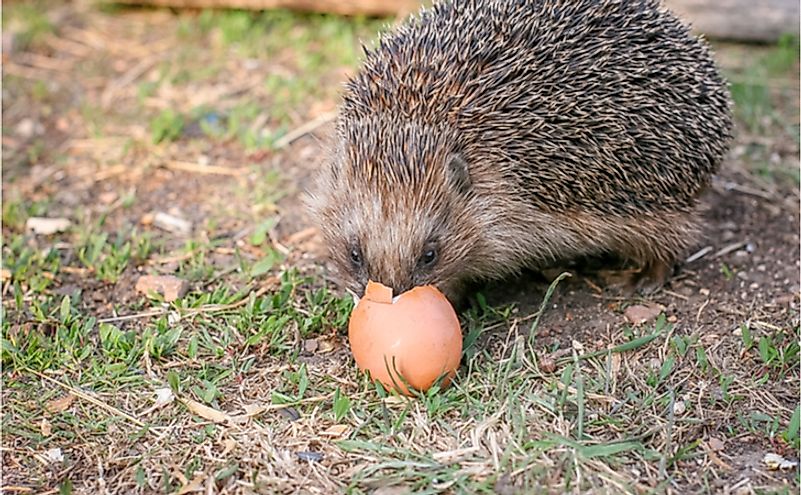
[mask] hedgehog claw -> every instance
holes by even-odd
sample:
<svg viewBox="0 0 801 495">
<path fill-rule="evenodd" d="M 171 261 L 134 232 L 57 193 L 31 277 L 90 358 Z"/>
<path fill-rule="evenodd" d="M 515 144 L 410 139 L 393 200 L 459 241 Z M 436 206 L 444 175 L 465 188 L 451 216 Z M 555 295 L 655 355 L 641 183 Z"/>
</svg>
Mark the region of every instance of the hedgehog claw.
<svg viewBox="0 0 801 495">
<path fill-rule="evenodd" d="M 644 295 L 651 295 L 663 287 L 668 281 L 673 271 L 673 266 L 667 262 L 659 261 L 656 261 L 647 263 L 639 272 L 633 273 L 630 285 L 631 292 L 635 292 Z"/>
</svg>

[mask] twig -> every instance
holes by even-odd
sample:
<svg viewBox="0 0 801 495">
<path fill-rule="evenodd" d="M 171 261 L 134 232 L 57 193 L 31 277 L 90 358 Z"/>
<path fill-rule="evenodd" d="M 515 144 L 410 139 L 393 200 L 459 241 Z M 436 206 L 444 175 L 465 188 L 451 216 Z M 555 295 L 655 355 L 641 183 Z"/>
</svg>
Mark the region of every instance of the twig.
<svg viewBox="0 0 801 495">
<path fill-rule="evenodd" d="M 73 61 L 54 58 L 32 53 L 23 53 L 19 55 L 18 60 L 33 68 L 38 69 L 61 72 L 71 71 L 74 65 Z"/>
<path fill-rule="evenodd" d="M 568 272 L 564 272 L 551 282 L 541 303 L 540 308 L 530 328 L 529 339 L 529 343 L 532 344 L 534 336 L 538 328 L 539 322 L 559 282 L 566 277 L 570 277 L 573 275 Z M 533 345 L 531 345 L 531 346 L 533 350 Z"/>
<path fill-rule="evenodd" d="M 663 292 L 668 295 L 687 301 L 689 298 L 686 296 L 682 294 L 678 293 L 665 289 L 663 289 Z"/>
<path fill-rule="evenodd" d="M 66 52 L 79 57 L 87 57 L 92 51 L 92 49 L 86 45 L 75 41 L 49 34 L 44 38 L 44 42 L 56 51 Z"/>
<path fill-rule="evenodd" d="M 743 241 L 733 243 L 721 249 L 713 255 L 713 259 L 715 259 L 723 256 L 744 247 L 747 243 Z"/>
<path fill-rule="evenodd" d="M 164 257 L 155 259 L 151 259 L 147 260 L 147 265 L 156 265 L 184 261 L 191 258 L 195 255 L 195 251 L 184 254 Z"/>
<path fill-rule="evenodd" d="M 102 107 L 107 109 L 115 97 L 119 89 L 129 85 L 159 62 L 166 58 L 163 53 L 156 56 L 141 60 L 127 71 L 121 76 L 117 78 L 107 85 L 100 98 Z"/>
<path fill-rule="evenodd" d="M 29 368 L 22 368 L 25 370 L 39 377 L 58 385 L 78 397 L 83 399 L 116 415 L 124 418 L 138 426 L 144 428 L 146 424 L 134 417 L 106 403 L 88 395 L 83 392 L 60 381 L 45 375 Z"/>
<path fill-rule="evenodd" d="M 245 167 L 232 168 L 209 165 L 204 165 L 197 163 L 173 160 L 170 160 L 164 164 L 166 168 L 196 173 L 207 174 L 212 174 L 234 176 L 239 176 L 247 172 L 249 168 Z"/>
<path fill-rule="evenodd" d="M 274 148 L 277 149 L 281 149 L 285 147 L 301 137 L 313 131 L 321 126 L 334 120 L 337 114 L 336 112 L 329 112 L 324 114 L 323 114 L 312 120 L 291 131 L 276 141 Z"/>
<path fill-rule="evenodd" d="M 99 323 L 107 323 L 123 321 L 162 315 L 168 311 L 162 308 L 161 309 L 153 310 L 146 312 L 129 315 L 113 317 L 105 318 L 98 320 Z"/>
<path fill-rule="evenodd" d="M 713 246 L 707 246 L 688 257 L 685 261 L 685 263 L 691 263 L 700 259 L 707 255 L 707 254 L 713 250 Z"/>
<path fill-rule="evenodd" d="M 317 233 L 317 229 L 314 227 L 309 227 L 299 231 L 292 234 L 285 238 L 283 242 L 288 245 L 292 245 L 303 241 Z"/>
<path fill-rule="evenodd" d="M 744 194 L 757 197 L 768 200 L 773 200 L 776 196 L 766 191 L 765 191 L 736 183 L 731 181 L 725 181 L 720 184 L 725 190 L 730 191 L 735 191 Z"/>
<path fill-rule="evenodd" d="M 700 321 L 701 314 L 706 307 L 710 302 L 710 299 L 706 299 L 704 303 L 702 304 L 697 312 L 696 317 L 696 322 Z"/>
<path fill-rule="evenodd" d="M 753 320 L 751 323 L 757 326 L 762 326 L 760 327 L 766 328 L 773 331 L 782 331 L 781 327 L 776 326 L 769 323 L 757 320 Z"/>
<path fill-rule="evenodd" d="M 22 65 L 9 61 L 5 61 L 3 64 L 3 69 L 4 75 L 11 75 L 23 78 L 37 80 L 47 80 L 53 77 L 52 73 L 40 69 Z"/>
<path fill-rule="evenodd" d="M 270 290 L 270 287 L 263 287 L 257 291 L 249 293 L 238 302 L 222 305 L 206 305 L 196 308 L 192 308 L 187 311 L 185 315 L 190 315 L 213 312 L 223 311 L 243 306 L 249 301 L 251 297 L 258 297 L 264 294 Z"/>
</svg>

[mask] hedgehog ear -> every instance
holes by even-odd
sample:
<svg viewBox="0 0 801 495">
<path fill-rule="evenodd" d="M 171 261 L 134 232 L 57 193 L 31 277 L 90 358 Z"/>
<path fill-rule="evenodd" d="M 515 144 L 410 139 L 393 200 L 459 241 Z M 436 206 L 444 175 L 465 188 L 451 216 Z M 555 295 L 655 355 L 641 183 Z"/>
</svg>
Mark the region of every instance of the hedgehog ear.
<svg viewBox="0 0 801 495">
<path fill-rule="evenodd" d="M 461 153 L 452 153 L 447 156 L 446 167 L 448 178 L 452 185 L 459 193 L 465 193 L 471 188 L 471 183 L 467 161 Z"/>
</svg>

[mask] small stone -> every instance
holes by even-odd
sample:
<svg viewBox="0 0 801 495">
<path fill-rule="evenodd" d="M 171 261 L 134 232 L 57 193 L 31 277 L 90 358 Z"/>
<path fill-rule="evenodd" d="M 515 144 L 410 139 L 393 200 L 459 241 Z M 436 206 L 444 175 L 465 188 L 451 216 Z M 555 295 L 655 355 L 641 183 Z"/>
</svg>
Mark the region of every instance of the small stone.
<svg viewBox="0 0 801 495">
<path fill-rule="evenodd" d="M 63 116 L 61 117 L 57 118 L 55 126 L 58 131 L 65 132 L 69 131 L 71 127 L 70 122 L 70 120 Z"/>
<path fill-rule="evenodd" d="M 295 453 L 301 461 L 316 462 L 322 461 L 324 457 L 322 453 L 310 451 L 303 451 Z"/>
<path fill-rule="evenodd" d="M 153 225 L 166 231 L 179 234 L 183 234 L 185 235 L 191 233 L 192 229 L 192 223 L 182 218 L 162 212 L 156 212 L 153 218 Z"/>
<path fill-rule="evenodd" d="M 635 305 L 627 307 L 624 313 L 625 318 L 633 325 L 641 325 L 654 319 L 661 313 L 663 308 L 657 305 L 651 305 L 647 306 L 643 305 Z"/>
<path fill-rule="evenodd" d="M 298 412 L 296 408 L 289 406 L 291 407 L 287 407 L 278 409 L 278 413 L 290 421 L 298 421 L 301 417 L 300 413 Z"/>
<path fill-rule="evenodd" d="M 724 447 L 724 442 L 721 440 L 715 437 L 710 437 L 709 441 L 708 442 L 709 447 L 714 451 L 721 451 Z"/>
<path fill-rule="evenodd" d="M 29 139 L 44 132 L 43 126 L 39 123 L 30 118 L 25 118 L 18 123 L 14 129 L 17 136 L 24 139 Z"/>
<path fill-rule="evenodd" d="M 35 234 L 46 235 L 50 235 L 55 233 L 64 231 L 69 228 L 71 224 L 69 220 L 65 218 L 55 218 L 31 217 L 26 222 L 26 230 L 34 232 Z"/>
<path fill-rule="evenodd" d="M 118 196 L 116 192 L 112 191 L 108 191 L 101 193 L 98 197 L 99 201 L 103 204 L 108 205 L 112 203 L 117 200 Z"/>
<path fill-rule="evenodd" d="M 699 293 L 704 296 L 709 296 L 710 294 L 710 290 L 706 288 L 701 288 L 700 290 L 699 288 Z"/>
<path fill-rule="evenodd" d="M 319 345 L 318 341 L 315 339 L 308 339 L 304 341 L 304 350 L 309 353 L 313 353 L 318 349 Z"/>
<path fill-rule="evenodd" d="M 679 320 L 678 319 L 676 315 L 671 315 L 667 317 L 667 321 L 671 323 L 674 323 Z"/>
<path fill-rule="evenodd" d="M 188 290 L 188 282 L 177 277 L 168 275 L 158 276 L 145 275 L 139 278 L 136 284 L 136 290 L 141 293 L 147 295 L 153 292 L 161 294 L 166 302 L 171 302 L 182 297 Z"/>
<path fill-rule="evenodd" d="M 681 400 L 677 400 L 679 401 L 674 402 L 673 408 L 673 412 L 675 416 L 678 416 L 682 414 L 686 411 L 686 405 L 685 401 Z"/>
</svg>

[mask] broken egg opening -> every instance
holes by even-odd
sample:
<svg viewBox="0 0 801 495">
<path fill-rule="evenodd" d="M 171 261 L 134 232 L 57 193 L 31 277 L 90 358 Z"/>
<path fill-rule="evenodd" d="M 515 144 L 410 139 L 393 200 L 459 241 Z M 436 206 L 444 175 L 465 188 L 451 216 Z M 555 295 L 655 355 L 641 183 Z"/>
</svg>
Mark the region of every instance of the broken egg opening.
<svg viewBox="0 0 801 495">
<path fill-rule="evenodd" d="M 441 379 L 441 387 L 446 387 L 454 376 L 461 360 L 462 342 L 461 329 L 457 315 L 447 298 L 433 286 L 416 287 L 400 295 L 392 295 L 392 288 L 370 281 L 363 296 L 357 300 L 349 321 L 349 339 L 355 362 L 360 369 L 369 372 L 372 379 L 380 381 L 387 389 L 395 389 L 407 395 L 412 395 L 408 386 L 421 391 L 427 390 Z"/>
</svg>

